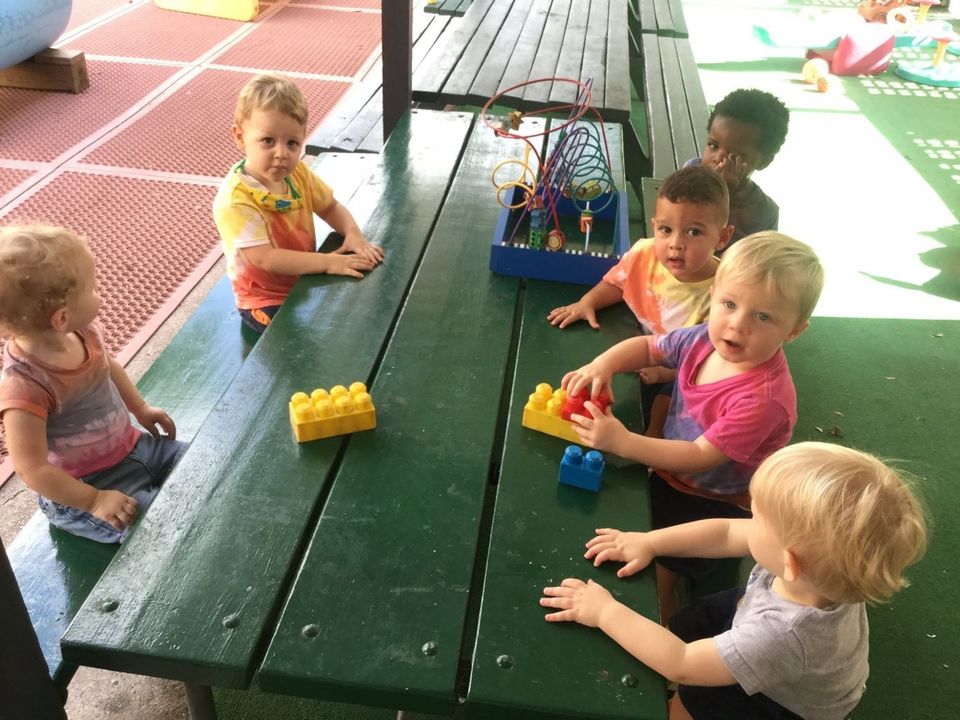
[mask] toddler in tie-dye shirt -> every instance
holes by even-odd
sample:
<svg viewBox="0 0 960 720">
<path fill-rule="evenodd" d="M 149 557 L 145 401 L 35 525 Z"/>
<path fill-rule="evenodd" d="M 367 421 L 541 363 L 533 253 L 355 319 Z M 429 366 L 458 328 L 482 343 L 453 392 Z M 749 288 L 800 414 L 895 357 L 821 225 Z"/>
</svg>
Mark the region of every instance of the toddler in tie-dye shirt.
<svg viewBox="0 0 960 720">
<path fill-rule="evenodd" d="M 285 78 L 261 74 L 248 82 L 240 92 L 232 128 L 233 139 L 246 157 L 231 168 L 213 201 L 213 215 L 220 235 L 237 304 L 244 325 L 262 334 L 301 275 L 326 273 L 359 277 L 383 260 L 383 248 L 367 242 L 350 212 L 334 198 L 333 192 L 301 159 L 307 127 L 307 105 L 297 85 Z M 313 218 L 315 213 L 344 238 L 341 247 L 331 253 L 318 253 Z"/>
<path fill-rule="evenodd" d="M 121 366 L 106 351 L 96 318 L 100 307 L 92 255 L 83 239 L 63 227 L 8 227 L 0 230 L 0 330 L 6 338 L 0 387 L 0 407 L 9 455 L 21 480 L 39 494 L 39 504 L 52 524 L 74 534 L 109 543 L 123 542 L 134 519 L 145 509 L 187 445 L 175 440 L 175 424 L 163 410 L 147 405 Z M 131 412 L 149 434 L 136 430 L 129 421 Z"/>
</svg>

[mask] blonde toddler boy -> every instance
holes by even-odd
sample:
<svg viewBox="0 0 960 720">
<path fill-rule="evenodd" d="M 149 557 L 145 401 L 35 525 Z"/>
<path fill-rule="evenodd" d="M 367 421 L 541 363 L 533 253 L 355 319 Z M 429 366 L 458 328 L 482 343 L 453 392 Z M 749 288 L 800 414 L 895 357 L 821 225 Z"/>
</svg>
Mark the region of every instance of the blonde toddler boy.
<svg viewBox="0 0 960 720">
<path fill-rule="evenodd" d="M 750 484 L 753 518 L 705 520 L 646 533 L 623 533 L 614 529 L 598 529 L 584 556 L 598 565 L 608 560 L 627 563 L 617 573 L 620 578 L 635 574 L 660 555 L 740 556 L 749 554 L 756 562 L 745 589 L 735 589 L 705 598 L 675 614 L 669 630 L 618 603 L 600 584 L 568 578 L 557 587 L 546 587 L 540 605 L 555 610 L 545 617 L 550 621 L 572 621 L 599 628 L 642 662 L 680 686 L 670 706 L 670 719 L 725 720 L 732 718 L 762 718 L 792 720 L 844 720 L 861 700 L 868 674 L 868 622 L 865 603 L 885 601 L 907 584 L 902 571 L 921 557 L 927 544 L 922 508 L 901 476 L 876 458 L 849 448 L 821 443 L 800 443 L 778 451 L 762 463 Z"/>
<path fill-rule="evenodd" d="M 248 82 L 240 92 L 231 131 L 237 146 L 246 156 L 229 171 L 213 202 L 213 215 L 220 235 L 237 304 L 243 323 L 260 334 L 276 314 L 300 275 L 323 273 L 360 277 L 383 260 L 383 249 L 366 241 L 349 210 L 335 199 L 332 190 L 301 161 L 307 126 L 307 105 L 299 89 L 292 81 L 278 76 L 258 75 Z M 315 213 L 344 238 L 341 247 L 331 253 L 317 253 L 313 217 Z"/>
<path fill-rule="evenodd" d="M 810 247 L 778 232 L 757 233 L 736 243 L 724 255 L 712 284 L 709 320 L 704 324 L 651 337 L 643 336 L 621 342 L 585 366 L 564 376 L 561 384 L 572 393 L 589 386 L 593 397 L 602 391 L 609 393 L 612 374 L 657 364 L 678 369 L 678 375 L 662 439 L 633 434 L 608 410 L 603 414 L 591 403 L 585 404 L 590 416 L 573 415 L 575 431 L 586 445 L 627 458 L 654 469 L 650 481 L 653 528 L 660 528 L 709 517 L 746 517 L 749 513 L 749 481 L 762 460 L 789 442 L 796 420 L 796 394 L 782 346 L 805 332 L 823 285 L 823 268 Z M 669 618 L 676 606 L 674 588 L 678 574 L 697 579 L 717 566 L 717 560 L 662 557 L 658 559 L 658 586 L 664 619 Z"/>
</svg>

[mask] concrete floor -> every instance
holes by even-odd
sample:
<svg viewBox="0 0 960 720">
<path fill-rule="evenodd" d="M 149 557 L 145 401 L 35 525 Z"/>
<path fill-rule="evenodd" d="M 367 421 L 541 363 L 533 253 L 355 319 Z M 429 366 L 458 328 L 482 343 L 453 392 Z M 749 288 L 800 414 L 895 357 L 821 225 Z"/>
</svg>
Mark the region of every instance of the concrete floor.
<svg viewBox="0 0 960 720">
<path fill-rule="evenodd" d="M 80 668 L 70 684 L 66 710 L 70 720 L 188 720 L 189 716 L 182 684 L 178 682 L 89 668 Z M 157 331 L 125 368 L 134 381 L 138 380 L 223 275 L 225 262 L 221 259 L 204 277 L 173 314 Z M 37 508 L 35 494 L 26 488 L 15 475 L 0 488 L 0 536 L 5 546 L 9 545 Z"/>
</svg>

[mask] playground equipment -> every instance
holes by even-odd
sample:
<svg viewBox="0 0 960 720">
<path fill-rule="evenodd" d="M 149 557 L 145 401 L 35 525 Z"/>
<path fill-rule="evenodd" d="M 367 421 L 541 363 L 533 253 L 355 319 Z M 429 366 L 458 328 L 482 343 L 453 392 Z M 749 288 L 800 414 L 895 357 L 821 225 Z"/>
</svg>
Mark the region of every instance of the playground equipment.
<svg viewBox="0 0 960 720">
<path fill-rule="evenodd" d="M 67 27 L 72 9 L 72 0 L 50 0 L 40 3 L 35 0 L 4 0 L 0 9 L 0 69 L 4 69 L 24 61 L 51 46 Z"/>
<path fill-rule="evenodd" d="M 960 87 L 960 62 L 945 62 L 945 56 L 948 49 L 960 41 L 960 35 L 952 31 L 938 34 L 932 38 L 938 44 L 933 58 L 930 63 L 919 61 L 900 61 L 895 69 L 896 74 L 906 79 L 922 84 L 940 87 Z"/>
<path fill-rule="evenodd" d="M 594 285 L 629 247 L 625 194 L 616 188 L 611 171 L 610 157 L 602 115 L 591 106 L 591 83 L 564 78 L 543 78 L 516 85 L 491 98 L 481 110 L 481 121 L 499 137 L 523 140 L 524 146 L 523 159 L 506 159 L 495 167 L 492 178 L 503 211 L 493 236 L 490 266 L 493 271 L 502 274 Z M 577 89 L 574 102 L 525 113 L 514 111 L 504 116 L 492 116 L 490 110 L 502 96 L 522 87 L 539 83 L 571 84 Z M 523 131 L 523 117 L 568 112 L 565 119 L 555 120 L 543 130 Z M 519 171 L 515 179 L 500 180 L 511 168 Z M 593 122 L 581 120 L 589 111 L 596 118 Z M 583 236 L 582 250 L 578 237 Z M 539 148 L 533 142 L 540 139 Z"/>
<path fill-rule="evenodd" d="M 155 4 L 163 9 L 241 21 L 251 21 L 256 17 L 259 11 L 259 0 L 154 0 Z"/>
</svg>

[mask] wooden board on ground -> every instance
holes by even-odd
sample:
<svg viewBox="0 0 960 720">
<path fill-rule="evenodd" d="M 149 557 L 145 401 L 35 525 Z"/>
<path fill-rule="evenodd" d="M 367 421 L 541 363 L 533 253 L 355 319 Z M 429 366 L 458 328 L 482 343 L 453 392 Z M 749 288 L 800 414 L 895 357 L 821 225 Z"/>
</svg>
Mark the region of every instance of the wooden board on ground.
<svg viewBox="0 0 960 720">
<path fill-rule="evenodd" d="M 154 0 L 156 5 L 162 9 L 241 21 L 251 21 L 256 17 L 259 11 L 259 0 Z"/>
</svg>

